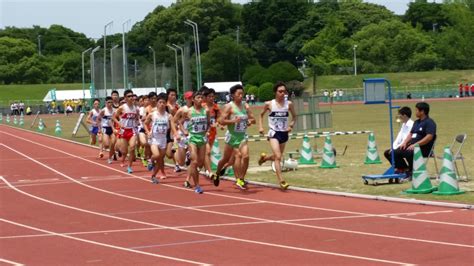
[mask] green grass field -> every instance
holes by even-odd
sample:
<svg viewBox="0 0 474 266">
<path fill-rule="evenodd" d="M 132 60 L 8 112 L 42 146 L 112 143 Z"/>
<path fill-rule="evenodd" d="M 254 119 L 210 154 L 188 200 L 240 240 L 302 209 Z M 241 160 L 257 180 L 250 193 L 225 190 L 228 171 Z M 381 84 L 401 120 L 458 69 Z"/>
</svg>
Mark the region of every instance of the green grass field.
<svg viewBox="0 0 474 266">
<path fill-rule="evenodd" d="M 381 174 L 390 166 L 383 157 L 383 151 L 389 147 L 389 133 L 387 111 L 387 105 L 334 105 L 329 107 L 333 114 L 333 127 L 319 130 L 323 131 L 339 131 L 374 130 L 378 151 L 384 163 L 375 165 L 365 165 L 364 162 L 368 135 L 332 136 L 332 142 L 338 153 L 336 160 L 340 167 L 335 169 L 319 169 L 320 157 L 316 158 L 318 164 L 309 168 L 301 168 L 296 171 L 283 173 L 290 185 L 328 190 L 408 198 L 468 203 L 474 204 L 474 152 L 471 138 L 474 136 L 474 98 L 468 100 L 458 101 L 428 101 L 431 106 L 430 116 L 436 121 L 438 137 L 435 150 L 438 155 L 442 155 L 443 147 L 451 143 L 454 136 L 460 133 L 468 133 L 468 139 L 463 149 L 466 164 L 472 181 L 466 182 L 459 182 L 461 189 L 468 192 L 464 194 L 453 196 L 417 195 L 406 195 L 401 192 L 410 187 L 410 183 L 376 186 L 364 185 L 361 178 L 362 174 Z M 257 168 L 257 160 L 260 153 L 265 152 L 269 153 L 270 149 L 266 141 L 251 142 L 250 149 L 250 167 L 247 178 L 251 180 L 276 183 L 276 178 L 268 162 L 264 168 Z M 43 117 L 47 126 L 45 133 L 54 134 L 54 125 L 56 120 L 60 120 L 63 127 L 63 137 L 84 143 L 88 142 L 87 132 L 81 127 L 76 138 L 70 136 L 78 116 L 51 115 Z M 286 151 L 294 151 L 301 147 L 302 141 L 299 139 L 290 141 L 287 146 Z M 310 139 L 312 146 L 317 145 L 320 149 L 323 144 L 323 138 Z M 434 175 L 434 165 L 431 159 L 427 166 L 430 174 Z M 29 129 L 32 117 L 26 117 L 25 122 L 25 128 Z M 257 128 L 253 126 L 248 129 L 250 134 L 257 134 Z M 415 102 L 405 104 L 414 109 Z M 347 151 L 342 157 L 341 153 L 347 145 Z M 397 134 L 399 125 L 395 124 L 395 134 Z M 256 116 L 261 109 L 254 109 Z M 224 132 L 220 131 L 218 135 L 223 136 Z M 443 163 L 438 159 L 438 166 Z M 220 141 L 221 149 L 224 142 Z M 433 184 L 438 183 L 432 179 Z"/>
<path fill-rule="evenodd" d="M 338 88 L 361 88 L 363 79 L 366 78 L 385 78 L 391 81 L 392 87 L 402 87 L 407 86 L 411 87 L 415 86 L 435 84 L 440 84 L 444 85 L 447 84 L 472 83 L 474 80 L 474 70 L 457 70 L 453 71 L 440 71 L 418 72 L 385 73 L 371 74 L 359 74 L 358 76 L 348 75 L 338 75 L 318 76 L 316 80 L 316 86 L 318 90 L 322 90 L 326 89 L 330 90 Z M 312 91 L 313 85 L 312 77 L 311 76 L 305 81 L 305 85 L 308 91 Z"/>
<path fill-rule="evenodd" d="M 82 84 L 78 83 L 71 83 L 69 84 L 30 84 L 8 85 L 0 85 L 0 105 L 4 105 L 9 103 L 11 101 L 16 101 L 20 100 L 27 101 L 42 101 L 50 89 L 55 88 L 58 90 L 71 90 L 82 89 Z M 24 103 L 28 104 L 27 102 Z"/>
</svg>

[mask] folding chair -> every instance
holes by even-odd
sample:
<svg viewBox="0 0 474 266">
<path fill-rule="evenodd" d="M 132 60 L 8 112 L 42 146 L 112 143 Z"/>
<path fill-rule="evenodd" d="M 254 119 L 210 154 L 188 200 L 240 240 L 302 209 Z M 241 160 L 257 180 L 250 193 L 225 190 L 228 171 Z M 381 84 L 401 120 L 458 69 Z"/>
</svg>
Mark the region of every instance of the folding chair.
<svg viewBox="0 0 474 266">
<path fill-rule="evenodd" d="M 429 159 L 432 158 L 433 158 L 435 170 L 436 174 L 435 173 L 434 179 L 438 180 L 439 178 L 439 171 L 436 158 L 435 152 L 436 140 L 436 136 L 435 138 L 435 142 L 434 142 L 432 147 L 429 153 L 428 157 L 426 157 L 425 162 L 426 168 L 428 165 Z"/>
<path fill-rule="evenodd" d="M 456 172 L 456 173 L 461 179 L 461 175 L 460 173 L 456 162 L 457 160 L 461 160 L 463 167 L 463 168 L 465 175 L 465 179 L 459 181 L 468 181 L 469 179 L 468 173 L 465 165 L 464 158 L 461 151 L 464 144 L 467 138 L 467 134 L 465 133 L 463 134 L 456 135 L 453 141 L 449 147 L 452 153 L 452 157 L 453 159 Z M 443 156 L 437 156 L 435 157 L 439 159 L 443 159 Z"/>
</svg>

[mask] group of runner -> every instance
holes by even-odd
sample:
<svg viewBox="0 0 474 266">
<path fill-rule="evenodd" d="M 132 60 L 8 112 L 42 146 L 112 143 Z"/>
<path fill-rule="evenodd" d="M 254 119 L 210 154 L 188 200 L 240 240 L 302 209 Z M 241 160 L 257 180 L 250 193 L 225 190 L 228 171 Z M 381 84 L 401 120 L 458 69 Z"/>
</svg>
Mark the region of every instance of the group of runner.
<svg viewBox="0 0 474 266">
<path fill-rule="evenodd" d="M 95 99 L 86 121 L 90 124 L 91 145 L 95 145 L 99 139 L 100 149 L 99 158 L 103 158 L 107 149 L 107 161 L 110 165 L 115 160 L 120 160 L 122 167 L 127 167 L 127 173 L 133 173 L 133 164 L 137 157 L 141 157 L 143 165 L 151 172 L 151 181 L 156 184 L 167 177 L 164 160 L 165 156 L 174 162 L 176 173 L 187 168 L 187 176 L 183 186 L 193 188 L 196 193 L 203 193 L 199 179 L 201 169 L 209 177 L 215 186 L 219 186 L 220 178 L 228 167 L 232 166 L 236 179 L 236 186 L 243 190 L 247 189 L 245 178 L 249 164 L 249 153 L 247 128 L 257 122 L 248 104 L 244 100 L 244 89 L 242 85 L 235 85 L 229 89 L 232 100 L 221 109 L 215 102 L 215 91 L 205 86 L 195 92 L 184 92 L 185 106 L 179 106 L 177 102 L 177 91 L 169 88 L 166 93 L 157 94 L 153 92 L 139 97 L 130 90 L 125 90 L 122 99 L 117 91 L 113 91 L 111 95 L 105 98 L 105 106 L 100 110 L 100 99 Z M 289 185 L 282 177 L 280 165 L 288 136 L 296 121 L 296 116 L 292 102 L 288 100 L 288 93 L 285 83 L 274 84 L 275 99 L 266 102 L 260 115 L 259 132 L 264 135 L 263 120 L 265 113 L 269 111 L 268 120 L 269 130 L 267 135 L 272 151 L 271 155 L 262 154 L 258 160 L 259 166 L 267 161 L 274 161 L 278 180 L 282 189 L 287 189 Z M 223 130 L 227 127 L 223 157 L 218 163 L 216 173 L 211 172 L 211 150 L 217 137 L 218 128 Z"/>
</svg>

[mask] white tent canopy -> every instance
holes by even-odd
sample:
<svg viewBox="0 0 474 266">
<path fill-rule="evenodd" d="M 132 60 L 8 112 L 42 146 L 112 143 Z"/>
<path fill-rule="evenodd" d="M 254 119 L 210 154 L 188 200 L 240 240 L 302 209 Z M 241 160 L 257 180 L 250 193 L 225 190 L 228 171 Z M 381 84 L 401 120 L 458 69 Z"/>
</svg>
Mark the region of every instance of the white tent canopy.
<svg viewBox="0 0 474 266">
<path fill-rule="evenodd" d="M 238 85 L 242 85 L 242 82 L 238 81 L 234 81 L 232 82 L 210 82 L 204 83 L 204 86 L 214 89 L 216 92 L 217 93 L 229 93 L 230 88 L 235 85 L 240 84 Z"/>
<path fill-rule="evenodd" d="M 82 90 L 55 90 L 56 97 L 56 101 L 61 101 L 73 99 L 91 99 L 90 90 L 88 89 L 84 91 Z M 132 90 L 137 96 L 143 95 L 147 95 L 151 92 L 155 92 L 155 87 L 151 88 L 132 88 Z M 44 96 L 43 102 L 48 102 L 52 101 L 52 89 Z M 166 88 L 160 87 L 156 89 L 156 93 L 166 92 Z M 103 90 L 97 91 L 99 97 L 104 99 L 105 95 Z M 121 97 L 126 89 L 117 89 Z M 107 89 L 107 96 L 110 96 L 112 91 L 111 89 Z"/>
</svg>

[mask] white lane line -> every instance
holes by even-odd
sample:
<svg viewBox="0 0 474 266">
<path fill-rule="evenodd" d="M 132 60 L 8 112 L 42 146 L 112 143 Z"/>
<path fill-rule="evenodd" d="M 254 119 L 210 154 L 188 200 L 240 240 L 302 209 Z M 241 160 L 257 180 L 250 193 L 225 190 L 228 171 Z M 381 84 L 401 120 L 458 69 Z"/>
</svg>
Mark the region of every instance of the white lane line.
<svg viewBox="0 0 474 266">
<path fill-rule="evenodd" d="M 208 195 L 236 199 L 240 200 L 249 201 L 259 202 L 277 205 L 291 207 L 303 208 L 308 209 L 349 214 L 358 215 L 374 215 L 372 214 L 342 210 L 317 207 L 296 204 L 292 204 L 272 201 L 261 200 L 251 199 L 243 197 L 226 195 L 217 193 L 209 192 L 204 192 Z M 124 172 L 109 166 L 93 161 L 89 160 L 73 154 L 65 152 L 61 150 L 50 147 L 30 140 L 26 138 L 21 137 L 8 133 L 4 131 L 0 131 L 2 133 L 24 141 L 26 141 L 36 145 L 62 153 L 71 157 L 79 159 L 111 170 L 117 172 L 124 174 Z M 180 190 L 189 191 L 188 189 L 172 185 L 166 184 L 161 184 L 161 186 L 171 187 Z M 146 182 L 149 182 L 149 180 L 133 174 L 129 174 L 125 173 L 127 175 Z M 410 221 L 423 223 L 427 220 L 409 219 Z M 462 223 L 461 226 L 465 226 Z M 409 218 L 404 218 L 407 220 Z M 450 225 L 455 225 L 454 223 Z"/>
<path fill-rule="evenodd" d="M 95 215 L 129 222 L 143 225 L 159 227 L 160 228 L 200 235 L 208 236 L 210 237 L 219 238 L 241 242 L 261 245 L 299 251 L 343 257 L 352 259 L 356 259 L 402 265 L 406 265 L 407 263 L 373 258 L 332 252 L 297 247 L 265 242 L 238 238 L 221 235 L 200 232 L 183 229 L 174 228 L 152 223 L 136 220 L 118 217 L 105 214 L 88 210 L 75 207 L 52 201 L 30 194 L 15 187 L 10 184 L 4 177 L 0 176 L 0 180 L 4 182 L 17 192 L 40 201 L 46 202 L 50 204 L 59 206 L 70 209 Z M 67 237 L 72 237 L 70 236 L 64 236 Z"/>
<path fill-rule="evenodd" d="M 332 231 L 376 237 L 410 241 L 444 245 L 473 248 L 474 246 L 456 243 L 421 239 L 416 238 L 402 237 L 391 235 L 381 234 L 359 231 L 347 230 L 329 227 L 318 226 L 287 222 L 280 222 L 276 220 L 266 219 L 250 216 L 233 214 L 224 212 L 214 211 L 203 209 L 198 209 L 191 207 L 172 204 L 157 201 L 134 197 L 109 191 L 85 184 L 79 183 L 77 184 L 109 194 L 130 199 L 156 204 L 191 210 L 227 216 L 253 220 L 297 226 L 301 227 Z M 70 180 L 74 181 L 73 178 L 28 156 L 3 144 L 0 144 L 10 150 L 21 155 L 42 166 Z"/>
<path fill-rule="evenodd" d="M 57 178 L 46 178 L 44 179 L 32 179 L 34 180 L 26 179 L 21 179 L 17 181 L 20 183 L 35 183 L 48 182 L 52 182 L 60 180 Z"/>
<path fill-rule="evenodd" d="M 38 231 L 56 236 L 74 240 L 91 244 L 110 248 L 134 253 L 138 253 L 138 254 L 167 259 L 175 261 L 183 262 L 191 264 L 202 265 L 210 265 L 205 263 L 189 260 L 168 256 L 158 254 L 154 253 L 145 252 L 128 248 L 107 244 L 95 241 L 84 239 L 66 235 L 61 233 L 54 232 L 47 230 L 19 223 L 1 218 L 0 217 L 0 221 L 11 224 L 21 227 L 26 228 L 33 230 Z"/>
<path fill-rule="evenodd" d="M 23 182 L 13 181 L 10 183 L 16 185 L 16 187 L 22 187 L 43 186 L 57 185 L 66 184 L 70 184 L 77 183 L 67 180 L 65 180 L 59 181 L 59 178 L 58 181 L 45 182 L 39 183 L 36 182 L 30 183 Z M 123 177 L 112 178 L 102 179 L 82 180 L 76 180 L 77 182 L 88 183 L 100 181 L 118 180 L 135 179 L 137 179 L 135 177 L 125 176 Z M 1 186 L 0 184 L 0 189 L 9 189 L 9 187 L 3 184 Z"/>
<path fill-rule="evenodd" d="M 177 211 L 178 210 L 187 210 L 180 207 L 176 208 L 171 208 L 165 209 L 151 210 L 135 211 L 121 212 L 109 213 L 107 214 L 114 215 L 135 214 L 149 213 L 158 212 Z M 218 204 L 212 205 L 190 206 L 197 209 L 211 208 L 214 207 L 224 207 L 228 206 L 245 205 L 262 204 L 259 202 L 246 202 L 242 203 L 238 203 Z"/>
<path fill-rule="evenodd" d="M 142 249 L 153 248 L 171 246 L 175 246 L 193 244 L 207 243 L 209 242 L 222 241 L 226 239 L 208 239 L 206 240 L 199 240 L 193 241 L 177 242 L 173 243 L 163 244 L 150 245 L 133 247 L 128 247 L 131 249 Z"/>
<path fill-rule="evenodd" d="M 6 259 L 0 258 L 0 262 L 1 262 L 12 265 L 19 266 L 23 266 L 24 264 L 19 263 L 11 261 Z"/>
<path fill-rule="evenodd" d="M 103 230 L 97 231 L 86 231 L 63 233 L 69 235 L 97 234 L 117 233 L 124 232 L 144 231 L 149 230 L 164 230 L 163 228 L 147 227 L 146 228 L 130 229 Z M 177 226 L 172 228 L 179 228 L 184 229 L 195 228 L 216 227 L 235 226 L 239 226 L 260 224 L 269 223 L 264 221 L 257 221 L 253 222 L 247 222 L 229 223 L 213 224 L 195 225 Z M 277 222 L 287 222 L 310 221 L 318 221 L 340 219 L 365 218 L 370 216 L 338 216 L 334 217 L 325 217 L 311 218 L 293 219 L 277 220 Z M 46 237 L 51 235 L 45 234 L 31 234 L 27 235 L 20 235 L 6 236 L 0 237 L 0 239 L 30 238 L 39 237 Z M 392 214 L 385 214 L 388 215 L 402 215 L 405 213 L 394 213 Z"/>
</svg>

